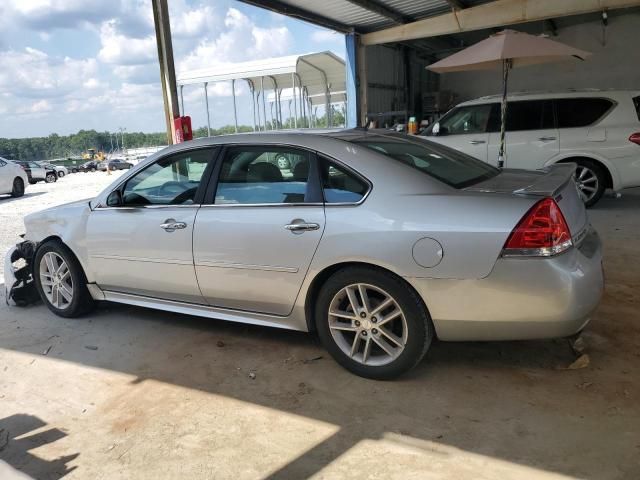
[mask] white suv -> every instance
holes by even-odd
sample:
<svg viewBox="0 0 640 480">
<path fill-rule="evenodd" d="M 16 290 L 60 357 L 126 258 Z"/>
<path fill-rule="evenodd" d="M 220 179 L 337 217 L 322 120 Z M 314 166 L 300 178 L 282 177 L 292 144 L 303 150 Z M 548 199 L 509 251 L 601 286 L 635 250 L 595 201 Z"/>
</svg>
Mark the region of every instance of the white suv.
<svg viewBox="0 0 640 480">
<path fill-rule="evenodd" d="M 578 164 L 576 180 L 585 204 L 592 207 L 608 188 L 619 191 L 625 188 L 640 186 L 640 91 L 583 90 L 558 93 L 520 93 L 510 95 L 506 125 L 506 167 L 513 168 L 536 169 L 558 162 L 574 162 Z M 500 141 L 500 96 L 488 96 L 459 104 L 422 133 L 431 140 L 464 152 L 496 166 Z"/>
</svg>

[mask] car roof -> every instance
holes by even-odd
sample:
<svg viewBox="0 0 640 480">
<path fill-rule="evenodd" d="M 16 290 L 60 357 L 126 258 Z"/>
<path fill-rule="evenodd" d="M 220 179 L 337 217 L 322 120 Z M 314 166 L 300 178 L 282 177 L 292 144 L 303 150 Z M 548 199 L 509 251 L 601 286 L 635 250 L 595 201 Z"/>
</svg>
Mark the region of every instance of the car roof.
<svg viewBox="0 0 640 480">
<path fill-rule="evenodd" d="M 525 91 L 509 93 L 506 98 L 512 101 L 534 99 L 574 98 L 595 97 L 595 98 L 610 97 L 615 99 L 620 96 L 629 97 L 629 95 L 640 95 L 640 90 L 598 89 L 566 89 L 568 90 L 545 91 Z M 457 106 L 461 106 L 500 102 L 503 95 L 499 94 L 485 96 L 459 103 Z"/>
</svg>

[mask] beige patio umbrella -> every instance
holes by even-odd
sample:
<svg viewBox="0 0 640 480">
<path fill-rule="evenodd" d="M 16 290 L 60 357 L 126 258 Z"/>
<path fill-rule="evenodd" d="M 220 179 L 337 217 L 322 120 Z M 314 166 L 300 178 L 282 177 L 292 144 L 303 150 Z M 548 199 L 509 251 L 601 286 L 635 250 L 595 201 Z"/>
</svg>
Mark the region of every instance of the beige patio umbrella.
<svg viewBox="0 0 640 480">
<path fill-rule="evenodd" d="M 505 30 L 495 34 L 484 40 L 433 64 L 429 65 L 428 69 L 438 73 L 492 69 L 501 67 L 503 71 L 503 93 L 501 109 L 501 119 L 500 146 L 498 160 L 498 165 L 501 169 L 504 165 L 505 153 L 505 129 L 507 110 L 507 85 L 510 68 L 560 61 L 575 58 L 583 61 L 591 54 L 589 53 L 546 38 L 512 30 Z"/>
</svg>

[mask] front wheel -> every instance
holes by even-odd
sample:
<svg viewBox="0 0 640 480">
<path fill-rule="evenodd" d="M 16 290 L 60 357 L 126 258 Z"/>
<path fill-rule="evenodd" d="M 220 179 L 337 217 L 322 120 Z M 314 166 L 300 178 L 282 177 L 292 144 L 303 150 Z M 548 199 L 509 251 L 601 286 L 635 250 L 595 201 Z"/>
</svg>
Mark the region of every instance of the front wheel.
<svg viewBox="0 0 640 480">
<path fill-rule="evenodd" d="M 11 196 L 15 198 L 20 197 L 24 195 L 25 188 L 24 181 L 20 178 L 15 178 L 13 182 Z"/>
<path fill-rule="evenodd" d="M 47 173 L 45 180 L 46 183 L 52 183 L 57 181 L 57 177 L 56 174 L 52 173 Z"/>
<path fill-rule="evenodd" d="M 393 379 L 414 367 L 425 356 L 434 336 L 434 328 L 430 317 L 421 299 L 403 280 L 389 273 L 366 267 L 351 267 L 335 273 L 321 288 L 315 308 L 315 318 L 318 334 L 323 345 L 338 363 L 350 371 L 362 377 L 383 380 Z"/>
<path fill-rule="evenodd" d="M 57 315 L 68 318 L 76 317 L 88 312 L 93 307 L 94 302 L 87 288 L 87 283 L 85 275 L 80 264 L 72 252 L 64 245 L 57 241 L 47 241 L 37 251 L 34 264 L 34 278 L 37 290 L 46 306 Z"/>
</svg>

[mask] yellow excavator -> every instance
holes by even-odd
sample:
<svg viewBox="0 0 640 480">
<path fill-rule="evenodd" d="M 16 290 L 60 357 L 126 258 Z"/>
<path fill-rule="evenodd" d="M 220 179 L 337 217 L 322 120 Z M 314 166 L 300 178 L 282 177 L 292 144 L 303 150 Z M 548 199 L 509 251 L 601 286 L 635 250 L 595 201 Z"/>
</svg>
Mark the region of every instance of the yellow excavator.
<svg viewBox="0 0 640 480">
<path fill-rule="evenodd" d="M 88 148 L 86 152 L 82 154 L 82 159 L 85 160 L 92 160 L 101 162 L 102 161 L 106 159 L 106 154 L 102 151 L 98 151 L 97 152 L 95 148 Z"/>
</svg>

